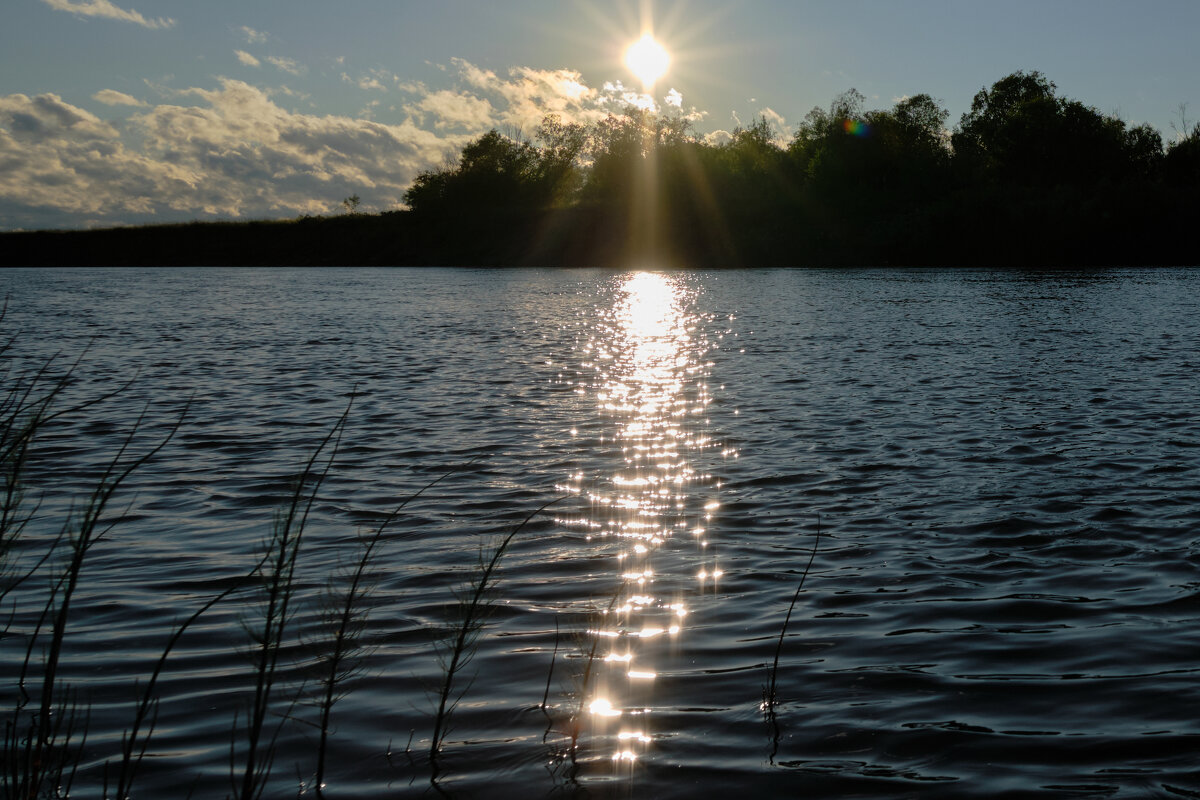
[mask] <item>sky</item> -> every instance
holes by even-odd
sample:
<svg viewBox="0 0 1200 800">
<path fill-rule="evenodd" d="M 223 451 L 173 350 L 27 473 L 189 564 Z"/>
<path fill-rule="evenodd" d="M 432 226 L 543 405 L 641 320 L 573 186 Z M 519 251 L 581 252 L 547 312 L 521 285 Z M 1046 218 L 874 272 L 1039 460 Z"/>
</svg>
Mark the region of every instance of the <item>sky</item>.
<svg viewBox="0 0 1200 800">
<path fill-rule="evenodd" d="M 689 117 L 697 135 L 716 142 L 762 115 L 785 143 L 808 112 L 852 87 L 866 95 L 868 108 L 887 109 L 906 96 L 928 92 L 950 111 L 949 127 L 955 125 L 977 92 L 1016 70 L 1041 71 L 1066 96 L 1133 124 L 1150 123 L 1170 142 L 1182 126 L 1200 120 L 1200 0 L 1172 0 L 353 0 L 4 0 L 0 9 L 0 229 L 71 228 L 195 220 L 284 218 L 341 212 L 343 198 L 357 194 L 364 212 L 401 208 L 405 190 L 419 172 L 446 166 L 465 143 L 492 128 L 530 136 L 545 113 L 558 113 L 565 121 L 592 122 L 633 102 Z M 649 30 L 671 54 L 670 70 L 652 87 L 645 87 L 623 62 L 624 48 Z"/>
</svg>

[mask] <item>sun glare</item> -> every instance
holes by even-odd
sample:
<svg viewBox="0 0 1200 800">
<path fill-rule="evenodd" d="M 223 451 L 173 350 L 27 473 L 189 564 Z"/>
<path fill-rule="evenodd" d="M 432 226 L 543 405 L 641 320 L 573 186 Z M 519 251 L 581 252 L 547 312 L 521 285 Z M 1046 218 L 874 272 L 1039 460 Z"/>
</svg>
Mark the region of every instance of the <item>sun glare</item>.
<svg viewBox="0 0 1200 800">
<path fill-rule="evenodd" d="M 645 34 L 640 39 L 629 46 L 625 54 L 625 62 L 628 67 L 642 82 L 645 87 L 650 87 L 666 72 L 670 62 L 670 56 L 664 47 L 649 34 Z"/>
</svg>

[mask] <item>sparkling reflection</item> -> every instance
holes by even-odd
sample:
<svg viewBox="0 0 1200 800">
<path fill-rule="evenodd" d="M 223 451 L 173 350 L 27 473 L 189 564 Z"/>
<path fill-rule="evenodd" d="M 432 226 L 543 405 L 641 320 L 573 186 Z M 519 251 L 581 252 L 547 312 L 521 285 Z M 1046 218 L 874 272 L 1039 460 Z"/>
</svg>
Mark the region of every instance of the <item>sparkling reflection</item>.
<svg viewBox="0 0 1200 800">
<path fill-rule="evenodd" d="M 583 372 L 574 383 L 576 394 L 593 397 L 599 426 L 592 438 L 594 469 L 573 471 L 562 486 L 586 503 L 580 515 L 559 521 L 585 534 L 585 541 L 611 559 L 612 595 L 596 602 L 580 708 L 587 710 L 583 723 L 593 749 L 626 766 L 646 755 L 655 735 L 649 729 L 656 698 L 670 685 L 672 664 L 680 658 L 691 603 L 721 575 L 717 556 L 705 533 L 720 507 L 719 484 L 707 470 L 715 460 L 737 457 L 733 450 L 714 439 L 708 428 L 710 352 L 720 345 L 705 332 L 712 319 L 694 312 L 695 298 L 681 276 L 641 271 L 621 277 L 615 304 L 601 314 L 601 321 L 580 344 Z M 621 716 L 640 718 L 642 729 L 615 730 L 603 721 Z M 570 431 L 571 437 L 589 436 L 577 426 Z"/>
</svg>

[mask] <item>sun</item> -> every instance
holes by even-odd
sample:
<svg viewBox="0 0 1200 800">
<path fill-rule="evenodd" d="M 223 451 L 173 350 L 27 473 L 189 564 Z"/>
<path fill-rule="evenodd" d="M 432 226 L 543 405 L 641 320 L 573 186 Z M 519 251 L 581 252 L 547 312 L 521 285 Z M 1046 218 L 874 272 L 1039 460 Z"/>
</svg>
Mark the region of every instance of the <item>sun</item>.
<svg viewBox="0 0 1200 800">
<path fill-rule="evenodd" d="M 666 72 L 670 62 L 670 56 L 664 47 L 648 33 L 629 46 L 625 53 L 625 63 L 629 68 L 642 82 L 645 87 L 650 87 Z"/>
</svg>

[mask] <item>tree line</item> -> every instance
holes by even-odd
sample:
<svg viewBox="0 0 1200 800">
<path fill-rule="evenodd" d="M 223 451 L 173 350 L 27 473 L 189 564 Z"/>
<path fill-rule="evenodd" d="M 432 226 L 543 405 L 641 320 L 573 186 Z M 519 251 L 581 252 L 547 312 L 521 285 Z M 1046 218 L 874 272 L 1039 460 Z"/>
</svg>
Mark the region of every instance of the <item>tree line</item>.
<svg viewBox="0 0 1200 800">
<path fill-rule="evenodd" d="M 953 131 L 947 130 L 949 112 L 927 93 L 905 98 L 887 110 L 867 110 L 864 96 L 853 89 L 808 114 L 788 142 L 781 142 L 765 117 L 734 131 L 727 143 L 705 143 L 682 118 L 635 110 L 584 127 L 548 115 L 530 138 L 491 131 L 467 144 L 456 163 L 420 174 L 404 197 L 431 256 L 441 255 L 447 262 L 620 263 L 642 259 L 687 266 L 772 266 L 798 264 L 1012 263 L 1016 264 L 1135 263 L 1196 259 L 1187 241 L 1200 180 L 1200 125 L 1187 127 L 1168 146 L 1149 124 L 1134 125 L 1057 93 L 1056 85 L 1039 72 L 1018 71 L 979 91 Z"/>
</svg>

